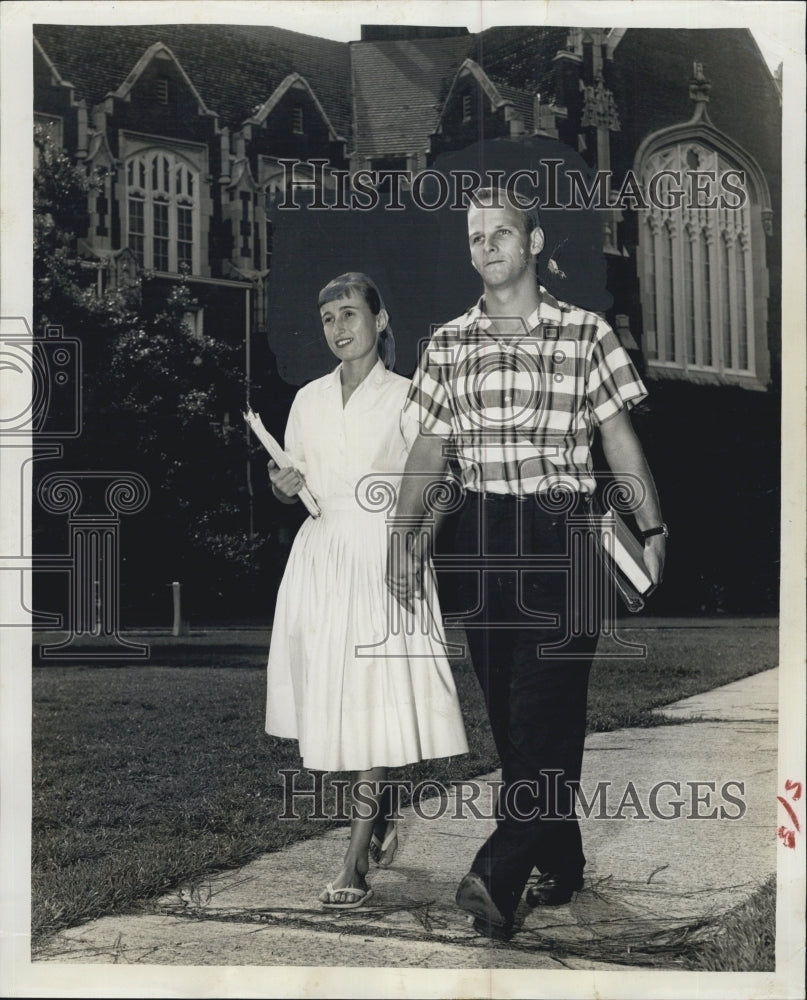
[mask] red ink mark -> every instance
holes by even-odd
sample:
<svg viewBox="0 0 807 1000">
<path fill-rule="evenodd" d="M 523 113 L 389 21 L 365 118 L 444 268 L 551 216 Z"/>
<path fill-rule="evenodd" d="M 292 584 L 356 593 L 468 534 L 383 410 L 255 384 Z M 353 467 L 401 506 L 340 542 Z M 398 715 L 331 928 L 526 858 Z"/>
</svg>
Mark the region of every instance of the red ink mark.
<svg viewBox="0 0 807 1000">
<path fill-rule="evenodd" d="M 800 832 L 800 826 L 795 812 L 789 802 L 781 796 L 777 796 L 778 801 L 784 806 L 790 817 L 797 831 Z"/>
<path fill-rule="evenodd" d="M 795 849 L 796 844 L 794 831 L 790 830 L 783 826 L 780 826 L 777 832 L 777 834 L 783 842 L 785 847 L 792 849 Z"/>
<path fill-rule="evenodd" d="M 802 783 L 800 782 L 787 779 L 784 786 L 786 791 L 793 791 L 792 800 L 797 801 L 801 798 L 802 790 Z"/>
</svg>

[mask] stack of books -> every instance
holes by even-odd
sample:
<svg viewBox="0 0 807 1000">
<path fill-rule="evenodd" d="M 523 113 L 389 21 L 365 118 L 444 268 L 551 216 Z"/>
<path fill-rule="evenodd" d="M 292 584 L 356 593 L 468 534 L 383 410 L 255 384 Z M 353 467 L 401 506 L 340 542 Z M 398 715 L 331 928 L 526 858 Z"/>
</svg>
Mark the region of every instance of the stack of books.
<svg viewBox="0 0 807 1000">
<path fill-rule="evenodd" d="M 601 549 L 606 567 L 622 600 L 629 611 L 636 612 L 644 608 L 644 600 L 655 588 L 643 560 L 644 546 L 635 536 L 617 512 L 609 508 L 605 513 L 596 517 Z"/>
</svg>

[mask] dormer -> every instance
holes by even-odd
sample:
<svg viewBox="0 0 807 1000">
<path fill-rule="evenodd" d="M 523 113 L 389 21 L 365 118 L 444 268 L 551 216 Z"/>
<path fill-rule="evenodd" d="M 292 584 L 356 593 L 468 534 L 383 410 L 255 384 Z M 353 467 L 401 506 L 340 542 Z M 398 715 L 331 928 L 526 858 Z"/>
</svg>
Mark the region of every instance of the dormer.
<svg viewBox="0 0 807 1000">
<path fill-rule="evenodd" d="M 437 128 L 432 138 L 432 152 L 437 153 L 450 148 L 460 148 L 478 140 L 482 134 L 486 138 L 513 138 L 534 132 L 534 95 L 524 90 L 493 81 L 475 60 L 466 59 L 455 75 L 444 101 Z"/>
<path fill-rule="evenodd" d="M 206 142 L 219 131 L 217 117 L 208 107 L 189 76 L 171 50 L 162 43 L 155 43 L 141 57 L 118 88 L 110 92 L 96 109 L 96 126 L 103 129 L 107 117 L 114 117 L 116 126 L 139 133 L 194 142 Z"/>
<path fill-rule="evenodd" d="M 291 156 L 303 159 L 326 157 L 336 163 L 344 158 L 345 139 L 336 129 L 308 81 L 297 72 L 285 77 L 266 101 L 253 109 L 253 114 L 246 119 L 240 132 L 234 136 L 236 155 L 247 155 L 255 171 L 259 156 L 286 157 Z"/>
</svg>

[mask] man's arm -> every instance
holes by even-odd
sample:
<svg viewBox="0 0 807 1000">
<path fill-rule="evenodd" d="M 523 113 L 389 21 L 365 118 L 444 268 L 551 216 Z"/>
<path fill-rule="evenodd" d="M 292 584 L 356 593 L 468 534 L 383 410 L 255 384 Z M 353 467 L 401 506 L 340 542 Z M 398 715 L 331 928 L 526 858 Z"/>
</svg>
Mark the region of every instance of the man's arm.
<svg viewBox="0 0 807 1000">
<path fill-rule="evenodd" d="M 387 559 L 387 586 L 399 602 L 410 612 L 414 612 L 413 598 L 420 594 L 420 565 L 422 552 L 405 543 L 406 535 L 411 532 L 417 537 L 417 530 L 426 512 L 423 500 L 424 490 L 428 488 L 429 481 L 438 482 L 444 478 L 447 465 L 445 454 L 446 438 L 431 434 L 425 435 L 421 433 L 416 439 L 410 451 L 402 477 L 392 530 L 390 534 Z"/>
<path fill-rule="evenodd" d="M 644 488 L 644 497 L 634 512 L 638 527 L 642 530 L 661 525 L 662 518 L 657 490 L 640 442 L 634 431 L 627 412 L 624 408 L 601 424 L 600 429 L 604 454 L 612 473 L 617 480 L 622 476 L 634 476 L 640 480 Z M 666 546 L 666 540 L 663 534 L 652 535 L 645 541 L 643 558 L 654 584 L 659 584 L 662 580 Z"/>
</svg>

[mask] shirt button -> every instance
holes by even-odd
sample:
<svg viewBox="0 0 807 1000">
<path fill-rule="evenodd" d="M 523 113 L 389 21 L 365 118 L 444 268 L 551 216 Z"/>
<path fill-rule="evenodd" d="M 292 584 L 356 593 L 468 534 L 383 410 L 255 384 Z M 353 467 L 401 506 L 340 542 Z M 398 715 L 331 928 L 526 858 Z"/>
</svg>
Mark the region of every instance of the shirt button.
<svg viewBox="0 0 807 1000">
<path fill-rule="evenodd" d="M 566 356 L 564 352 L 560 351 L 556 351 L 553 355 L 553 361 L 557 364 L 562 364 L 566 360 Z"/>
<path fill-rule="evenodd" d="M 561 382 L 562 382 L 564 378 L 562 374 L 556 373 L 554 376 L 554 380 L 556 383 Z"/>
</svg>

